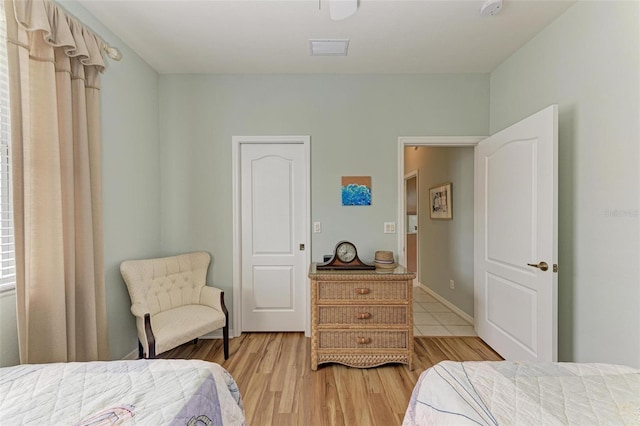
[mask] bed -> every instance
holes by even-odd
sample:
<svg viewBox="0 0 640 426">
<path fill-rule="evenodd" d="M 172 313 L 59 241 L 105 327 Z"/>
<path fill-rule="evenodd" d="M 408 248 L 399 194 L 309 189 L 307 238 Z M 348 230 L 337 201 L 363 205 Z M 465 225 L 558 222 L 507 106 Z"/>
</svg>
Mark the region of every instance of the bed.
<svg viewBox="0 0 640 426">
<path fill-rule="evenodd" d="M 564 424 L 587 425 L 640 425 L 640 370 L 628 367 L 606 364 L 556 363 L 480 362 L 463 362 L 443 361 L 422 373 L 414 389 L 402 425 L 551 425 Z"/>
<path fill-rule="evenodd" d="M 62 424 L 83 426 L 94 425 L 217 425 L 245 425 L 244 411 L 239 390 L 232 376 L 218 364 L 197 360 L 157 360 L 148 360 L 24 365 L 0 369 L 0 425 L 33 424 L 45 425 Z"/>
</svg>

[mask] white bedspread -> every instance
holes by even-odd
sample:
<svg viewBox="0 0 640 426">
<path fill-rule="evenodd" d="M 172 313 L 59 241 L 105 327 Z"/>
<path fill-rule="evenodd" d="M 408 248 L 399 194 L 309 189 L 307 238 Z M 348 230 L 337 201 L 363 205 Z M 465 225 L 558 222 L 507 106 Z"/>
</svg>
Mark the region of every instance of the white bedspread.
<svg viewBox="0 0 640 426">
<path fill-rule="evenodd" d="M 562 424 L 585 425 L 640 425 L 640 370 L 622 366 L 603 364 L 557 363 L 475 362 L 461 362 L 444 361 L 423 372 L 414 390 L 402 425 L 557 425 Z"/>
<path fill-rule="evenodd" d="M 112 425 L 116 424 L 161 425 L 245 425 L 242 401 L 236 383 L 229 373 L 218 364 L 195 360 L 138 360 L 82 363 L 63 363 L 36 365 L 25 365 L 0 369 L 0 425 L 34 424 L 43 425 Z"/>
</svg>

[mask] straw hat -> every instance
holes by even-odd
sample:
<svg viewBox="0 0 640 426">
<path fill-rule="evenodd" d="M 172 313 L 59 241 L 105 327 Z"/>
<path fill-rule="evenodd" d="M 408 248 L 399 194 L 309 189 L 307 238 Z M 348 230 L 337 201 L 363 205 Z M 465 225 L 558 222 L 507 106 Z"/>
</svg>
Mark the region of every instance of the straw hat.
<svg viewBox="0 0 640 426">
<path fill-rule="evenodd" d="M 375 251 L 375 260 L 374 262 L 377 269 L 394 269 L 397 267 L 397 263 L 394 261 L 394 257 L 393 252 L 389 251 Z"/>
</svg>

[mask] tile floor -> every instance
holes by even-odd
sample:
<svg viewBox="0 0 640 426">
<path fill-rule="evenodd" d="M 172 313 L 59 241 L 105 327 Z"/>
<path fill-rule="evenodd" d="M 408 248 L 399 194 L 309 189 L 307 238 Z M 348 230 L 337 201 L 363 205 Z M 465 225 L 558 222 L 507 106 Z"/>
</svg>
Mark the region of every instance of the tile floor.
<svg viewBox="0 0 640 426">
<path fill-rule="evenodd" d="M 447 307 L 419 287 L 414 287 L 414 336 L 477 336 L 472 325 L 464 319 L 453 312 Z"/>
</svg>

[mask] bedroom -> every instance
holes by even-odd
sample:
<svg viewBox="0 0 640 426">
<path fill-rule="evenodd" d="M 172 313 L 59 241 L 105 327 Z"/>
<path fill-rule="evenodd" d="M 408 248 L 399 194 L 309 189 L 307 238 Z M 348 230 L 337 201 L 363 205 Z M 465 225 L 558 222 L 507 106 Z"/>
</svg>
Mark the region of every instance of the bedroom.
<svg viewBox="0 0 640 426">
<path fill-rule="evenodd" d="M 103 79 L 103 170 L 105 234 L 105 269 L 111 358 L 120 360 L 136 350 L 136 334 L 128 296 L 118 270 L 121 260 L 164 255 L 202 248 L 214 255 L 209 281 L 232 293 L 230 154 L 233 134 L 308 134 L 312 136 L 312 218 L 324 222 L 325 230 L 311 241 L 314 261 L 341 237 L 357 240 L 361 246 L 395 249 L 395 239 L 377 231 L 383 221 L 396 221 L 395 149 L 398 135 L 488 135 L 555 102 L 560 108 L 559 348 L 559 360 L 586 362 L 610 362 L 640 367 L 640 231 L 638 221 L 639 185 L 638 74 L 638 3 L 626 2 L 578 2 L 491 72 L 479 74 L 253 75 L 160 75 L 75 1 L 61 3 L 125 53 L 123 62 L 111 64 Z M 334 197 L 337 176 L 352 173 L 372 176 L 376 201 L 367 217 L 354 226 L 355 217 L 346 226 L 338 223 Z M 1 365 L 18 363 L 14 294 L 1 294 Z M 336 166 L 333 151 L 343 145 L 354 155 Z M 354 157 L 364 149 L 379 154 Z"/>
</svg>

